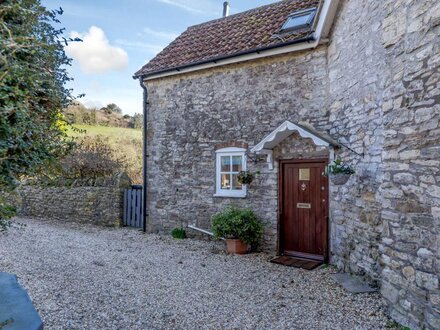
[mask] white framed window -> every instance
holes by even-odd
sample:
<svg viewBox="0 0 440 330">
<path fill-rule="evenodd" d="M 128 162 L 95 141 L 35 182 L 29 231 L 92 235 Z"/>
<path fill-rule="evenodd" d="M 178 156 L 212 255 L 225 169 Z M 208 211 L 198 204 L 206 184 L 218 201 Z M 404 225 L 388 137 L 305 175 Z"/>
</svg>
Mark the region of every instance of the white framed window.
<svg viewBox="0 0 440 330">
<path fill-rule="evenodd" d="M 240 171 L 246 171 L 246 158 L 245 153 L 246 149 L 233 147 L 216 150 L 216 191 L 215 196 L 224 197 L 246 197 L 246 186 L 238 182 L 237 178 Z"/>
</svg>

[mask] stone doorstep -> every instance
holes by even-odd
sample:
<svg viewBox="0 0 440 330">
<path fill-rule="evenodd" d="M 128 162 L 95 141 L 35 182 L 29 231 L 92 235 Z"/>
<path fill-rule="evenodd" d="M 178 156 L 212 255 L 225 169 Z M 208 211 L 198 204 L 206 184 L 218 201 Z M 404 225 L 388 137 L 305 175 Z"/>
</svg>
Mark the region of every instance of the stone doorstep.
<svg viewBox="0 0 440 330">
<path fill-rule="evenodd" d="M 332 274 L 331 277 L 336 283 L 340 284 L 343 288 L 352 293 L 367 293 L 376 292 L 377 290 L 378 289 L 372 287 L 358 278 L 347 273 L 339 273 L 335 274 Z"/>
<path fill-rule="evenodd" d="M 43 323 L 39 315 L 35 309 L 27 293 L 19 284 L 15 275 L 7 273 L 0 272 L 0 324 L 5 323 L 7 324 L 2 327 L 0 325 L 1 330 L 43 330 Z"/>
</svg>

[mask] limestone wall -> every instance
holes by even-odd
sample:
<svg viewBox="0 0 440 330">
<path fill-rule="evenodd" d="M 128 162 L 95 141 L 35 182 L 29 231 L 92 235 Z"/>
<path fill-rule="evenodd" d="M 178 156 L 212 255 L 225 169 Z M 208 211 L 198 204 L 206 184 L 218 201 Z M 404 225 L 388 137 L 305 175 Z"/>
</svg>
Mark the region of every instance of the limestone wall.
<svg viewBox="0 0 440 330">
<path fill-rule="evenodd" d="M 123 216 L 123 190 L 130 187 L 130 179 L 124 174 L 109 180 L 89 181 L 87 186 L 52 187 L 41 187 L 32 185 L 22 186 L 18 189 L 21 199 L 21 207 L 18 213 L 19 216 L 49 219 L 69 222 L 86 223 L 108 226 L 114 226 L 119 224 Z"/>
<path fill-rule="evenodd" d="M 348 185 L 334 190 L 332 208 L 332 247 L 335 264 L 357 273 L 365 273 L 380 284 L 382 293 L 389 304 L 390 315 L 400 323 L 414 328 L 440 328 L 440 298 L 439 294 L 440 194 L 440 129 L 439 125 L 440 107 L 440 6 L 438 1 L 372 1 L 342 1 L 332 34 L 332 41 L 328 49 L 329 90 L 331 134 L 366 156 L 360 157 L 348 152 L 343 155 L 357 164 L 358 172 Z"/>
<path fill-rule="evenodd" d="M 381 35 L 386 55 L 389 78 L 386 82 L 383 105 L 384 119 L 383 181 L 381 186 L 382 206 L 381 214 L 384 222 L 383 252 L 382 294 L 390 302 L 390 315 L 401 323 L 408 325 L 413 329 L 426 327 L 433 329 L 440 329 L 440 296 L 439 287 L 440 265 L 440 69 L 440 3 L 434 0 L 426 1 L 386 1 L 383 5 L 383 26 Z"/>
<path fill-rule="evenodd" d="M 326 157 L 326 151 L 315 148 L 309 141 L 292 136 L 274 150 L 275 170 L 269 170 L 263 158 L 252 158 L 248 163 L 249 170 L 260 170 L 261 174 L 251 186 L 247 198 L 239 199 L 214 197 L 215 181 L 215 150 L 220 147 L 233 146 L 251 147 L 285 120 L 311 123 L 317 130 L 325 132 L 349 148 L 342 147 L 336 155 L 356 166 L 356 172 L 344 186 L 330 186 L 331 261 L 343 270 L 361 275 L 380 286 L 382 294 L 388 303 L 390 315 L 399 322 L 412 328 L 440 328 L 440 300 L 439 285 L 440 263 L 440 28 L 440 5 L 436 0 L 375 1 L 341 1 L 328 46 L 320 46 L 317 50 L 264 59 L 151 81 L 147 83 L 149 94 L 148 160 L 149 176 L 148 201 L 150 231 L 158 231 L 185 223 L 196 223 L 199 227 L 209 228 L 211 216 L 228 204 L 251 206 L 266 223 L 265 247 L 275 253 L 277 244 L 278 204 L 278 159 L 297 157 Z"/>
<path fill-rule="evenodd" d="M 387 75 L 384 52 L 380 35 L 382 10 L 380 1 L 342 1 L 334 25 L 328 52 L 329 99 L 328 99 L 330 134 L 340 142 L 354 150 L 353 152 L 343 147 L 339 156 L 356 167 L 356 173 L 345 186 L 331 186 L 330 210 L 331 214 L 331 240 L 332 262 L 343 270 L 364 275 L 371 281 L 379 282 L 381 270 L 379 249 L 383 230 L 383 223 L 380 215 L 381 209 L 380 185 L 382 181 L 383 173 L 381 166 L 383 145 L 383 126 L 382 103 L 384 86 Z"/>
<path fill-rule="evenodd" d="M 248 197 L 243 199 L 215 197 L 215 150 L 226 146 L 253 146 L 280 124 L 287 119 L 294 121 L 308 120 L 319 128 L 326 122 L 327 110 L 325 106 L 327 77 L 326 68 L 326 47 L 321 47 L 315 51 L 239 64 L 226 67 L 148 82 L 149 101 L 148 126 L 148 162 L 149 182 L 148 187 L 149 225 L 151 231 L 158 231 L 188 223 L 194 223 L 203 228 L 210 228 L 210 217 L 230 204 L 252 207 L 261 219 L 266 220 L 265 247 L 275 252 L 277 241 L 277 171 L 269 171 L 264 158 L 256 162 L 248 160 L 248 168 L 253 171 L 260 170 L 261 174 L 248 190 Z"/>
</svg>

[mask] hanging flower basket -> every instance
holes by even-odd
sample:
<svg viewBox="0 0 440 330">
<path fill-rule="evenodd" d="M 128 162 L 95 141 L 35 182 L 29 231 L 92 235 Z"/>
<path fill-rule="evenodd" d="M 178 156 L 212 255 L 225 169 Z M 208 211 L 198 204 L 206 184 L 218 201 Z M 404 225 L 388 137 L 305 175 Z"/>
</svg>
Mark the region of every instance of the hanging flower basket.
<svg viewBox="0 0 440 330">
<path fill-rule="evenodd" d="M 249 171 L 240 171 L 238 175 L 237 176 L 237 181 L 242 184 L 245 185 L 251 184 L 254 179 L 254 174 Z"/>
<path fill-rule="evenodd" d="M 344 185 L 349 179 L 351 175 L 355 173 L 355 170 L 350 166 L 344 163 L 340 159 L 336 159 L 333 163 L 329 164 L 326 169 L 326 174 L 334 185 Z"/>
<path fill-rule="evenodd" d="M 334 174 L 330 175 L 330 179 L 333 185 L 344 185 L 349 179 L 351 175 L 352 174 L 338 173 L 336 174 Z"/>
</svg>

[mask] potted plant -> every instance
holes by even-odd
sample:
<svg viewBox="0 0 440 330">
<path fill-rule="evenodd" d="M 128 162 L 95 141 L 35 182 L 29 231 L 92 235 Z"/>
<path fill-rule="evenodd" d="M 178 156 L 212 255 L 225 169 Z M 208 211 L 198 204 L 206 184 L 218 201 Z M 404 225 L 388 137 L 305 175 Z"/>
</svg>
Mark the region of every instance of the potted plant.
<svg viewBox="0 0 440 330">
<path fill-rule="evenodd" d="M 346 183 L 350 177 L 351 175 L 355 173 L 355 171 L 352 167 L 347 164 L 343 163 L 341 159 L 337 159 L 327 166 L 326 173 L 330 178 L 333 184 L 336 185 L 342 185 Z"/>
<path fill-rule="evenodd" d="M 255 248 L 258 244 L 263 234 L 263 226 L 262 222 L 258 220 L 254 212 L 250 209 L 241 209 L 231 206 L 225 209 L 224 211 L 213 216 L 212 221 L 212 230 L 216 238 L 226 238 L 226 248 L 228 253 L 239 254 L 246 254 L 251 248 Z"/>
<path fill-rule="evenodd" d="M 249 171 L 240 171 L 237 176 L 237 181 L 242 184 L 245 185 L 251 184 L 253 181 L 255 177 L 255 175 L 257 175 L 259 174 L 258 170 L 256 173 L 255 171 L 255 174 Z"/>
</svg>

